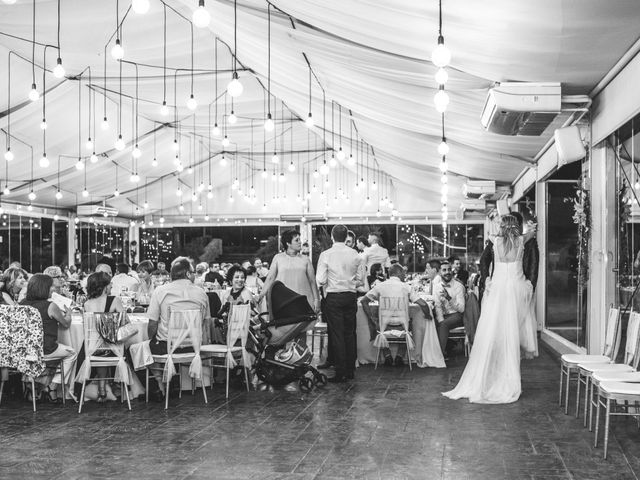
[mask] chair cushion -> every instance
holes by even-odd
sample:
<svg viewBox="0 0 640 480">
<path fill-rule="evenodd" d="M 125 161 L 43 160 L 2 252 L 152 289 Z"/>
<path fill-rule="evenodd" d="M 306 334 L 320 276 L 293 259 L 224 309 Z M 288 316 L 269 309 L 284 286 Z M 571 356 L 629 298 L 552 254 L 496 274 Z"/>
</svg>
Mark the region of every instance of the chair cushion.
<svg viewBox="0 0 640 480">
<path fill-rule="evenodd" d="M 224 354 L 226 354 L 227 350 L 227 346 L 220 344 L 211 344 L 207 345 L 201 345 L 201 353 Z M 242 347 L 240 346 L 235 346 L 231 348 L 231 352 L 233 353 L 242 352 Z"/>
<path fill-rule="evenodd" d="M 624 364 L 617 364 L 607 363 L 603 364 L 597 363 L 588 363 L 584 364 L 579 364 L 578 366 L 579 368 L 588 372 L 612 371 L 621 372 L 630 372 L 634 370 L 631 366 Z"/>
<path fill-rule="evenodd" d="M 600 389 L 610 394 L 631 395 L 636 395 L 640 396 L 640 384 L 636 383 L 632 383 L 613 381 L 604 381 L 599 384 Z"/>
<path fill-rule="evenodd" d="M 561 356 L 562 362 L 567 363 L 575 364 L 594 363 L 609 363 L 612 361 L 609 357 L 602 355 L 592 355 L 570 354 L 565 354 Z"/>
<path fill-rule="evenodd" d="M 597 382 L 610 381 L 623 382 L 636 383 L 640 383 L 640 372 L 633 371 L 631 372 L 602 371 L 598 371 L 593 373 L 592 379 Z"/>
<path fill-rule="evenodd" d="M 178 354 L 173 354 L 172 357 L 174 363 L 179 363 L 183 362 L 190 361 L 195 357 L 195 353 L 180 353 Z M 169 354 L 165 354 L 163 355 L 153 355 L 153 360 L 157 363 L 164 363 L 168 360 Z"/>
</svg>

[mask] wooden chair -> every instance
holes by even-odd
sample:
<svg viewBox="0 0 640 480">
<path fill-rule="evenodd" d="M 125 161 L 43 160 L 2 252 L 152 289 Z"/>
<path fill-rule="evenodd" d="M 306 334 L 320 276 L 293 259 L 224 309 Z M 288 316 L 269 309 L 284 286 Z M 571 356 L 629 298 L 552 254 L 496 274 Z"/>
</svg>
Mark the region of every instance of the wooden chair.
<svg viewBox="0 0 640 480">
<path fill-rule="evenodd" d="M 182 376 L 181 365 L 190 364 L 189 373 L 192 378 L 192 392 L 195 388 L 195 379 L 202 379 L 202 361 L 201 352 L 203 311 L 196 309 L 191 310 L 171 310 L 168 325 L 167 348 L 168 353 L 161 355 L 153 355 L 154 363 L 163 364 L 163 382 L 165 386 L 165 409 L 168 409 L 169 394 L 171 378 L 176 374 L 175 365 L 178 366 L 178 374 L 181 382 Z M 146 369 L 146 400 L 148 403 L 149 381 L 149 371 L 154 368 L 151 366 Z M 193 347 L 194 352 L 186 353 L 174 353 L 178 348 Z M 209 403 L 203 381 L 202 388 L 205 404 Z M 180 387 L 179 399 L 183 393 Z"/>
<path fill-rule="evenodd" d="M 409 297 L 381 297 L 379 299 L 379 307 L 378 314 L 380 329 L 374 343 L 378 350 L 376 358 L 375 369 L 377 369 L 381 350 L 388 347 L 391 344 L 402 344 L 406 345 L 409 369 L 412 369 L 411 361 L 412 355 L 411 353 L 415 346 L 409 328 Z M 389 331 L 389 327 L 396 327 Z"/>
<path fill-rule="evenodd" d="M 568 414 L 569 385 L 571 378 L 571 374 L 578 371 L 580 364 L 595 363 L 613 362 L 617 354 L 620 343 L 621 334 L 620 329 L 621 318 L 619 309 L 611 306 L 608 316 L 607 322 L 605 339 L 601 354 L 596 355 L 582 354 L 565 354 L 561 356 L 561 363 L 559 393 L 559 405 L 562 405 L 563 395 L 563 379 L 566 375 L 566 382 L 564 394 L 565 414 Z"/>
<path fill-rule="evenodd" d="M 8 379 L 9 374 L 18 374 L 22 375 L 20 372 L 13 368 L 5 367 L 0 367 L 0 402 L 1 404 L 4 389 L 4 385 Z M 34 378 L 29 376 L 30 386 L 31 384 L 32 400 L 32 404 L 33 412 L 37 412 L 36 404 L 35 383 Z"/>
<path fill-rule="evenodd" d="M 228 317 L 228 324 L 226 345 L 217 344 L 203 345 L 201 348 L 203 355 L 217 361 L 217 365 L 225 367 L 226 373 L 226 397 L 228 400 L 229 394 L 229 370 L 237 365 L 237 360 L 242 360 L 247 391 L 249 391 L 249 384 L 247 370 L 250 366 L 250 362 L 248 353 L 246 349 L 246 345 L 250 322 L 251 308 L 249 304 L 231 305 Z M 237 340 L 240 340 L 240 346 L 236 346 Z"/>
</svg>

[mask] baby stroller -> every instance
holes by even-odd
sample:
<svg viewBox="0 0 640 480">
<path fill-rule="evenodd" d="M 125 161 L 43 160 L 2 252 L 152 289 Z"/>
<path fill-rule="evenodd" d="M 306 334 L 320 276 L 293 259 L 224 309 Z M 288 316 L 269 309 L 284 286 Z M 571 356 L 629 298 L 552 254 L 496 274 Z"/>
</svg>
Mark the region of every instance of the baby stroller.
<svg viewBox="0 0 640 480">
<path fill-rule="evenodd" d="M 298 381 L 301 391 L 306 392 L 311 391 L 314 386 L 326 385 L 328 378 L 311 365 L 313 355 L 307 346 L 297 343 L 296 339 L 302 332 L 306 332 L 316 321 L 317 317 L 304 296 L 289 289 L 281 281 L 275 281 L 266 295 L 268 311 L 255 318 L 250 334 L 251 340 L 247 348 L 252 349 L 256 358 L 255 372 L 260 380 L 270 385 L 279 386 Z"/>
</svg>

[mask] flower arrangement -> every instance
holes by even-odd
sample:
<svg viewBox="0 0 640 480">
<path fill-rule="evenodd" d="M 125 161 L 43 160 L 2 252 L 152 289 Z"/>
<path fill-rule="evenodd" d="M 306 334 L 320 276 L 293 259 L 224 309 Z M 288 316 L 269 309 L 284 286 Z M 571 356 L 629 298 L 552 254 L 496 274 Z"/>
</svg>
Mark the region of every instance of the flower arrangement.
<svg viewBox="0 0 640 480">
<path fill-rule="evenodd" d="M 573 207 L 572 221 L 578 226 L 578 237 L 576 246 L 577 274 L 577 281 L 580 288 L 586 286 L 588 278 L 590 237 L 591 233 L 591 216 L 589 191 L 581 184 L 576 186 L 574 195 L 563 200 L 567 203 L 572 203 Z"/>
</svg>

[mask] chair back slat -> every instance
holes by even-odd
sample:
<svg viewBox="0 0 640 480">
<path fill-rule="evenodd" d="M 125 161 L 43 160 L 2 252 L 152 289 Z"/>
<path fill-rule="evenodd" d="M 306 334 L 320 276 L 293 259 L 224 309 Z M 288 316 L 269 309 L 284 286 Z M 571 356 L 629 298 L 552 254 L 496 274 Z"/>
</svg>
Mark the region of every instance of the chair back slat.
<svg viewBox="0 0 640 480">
<path fill-rule="evenodd" d="M 246 343 L 249 327 L 251 311 L 251 306 L 248 304 L 239 304 L 235 305 L 231 305 L 228 319 L 227 346 L 230 348 L 234 346 L 239 338 L 243 346 Z"/>
<path fill-rule="evenodd" d="M 201 344 L 202 338 L 202 325 L 203 313 L 201 309 L 197 309 L 181 310 L 171 309 L 168 325 L 167 346 L 168 352 L 172 352 L 175 348 L 190 347 Z"/>
<path fill-rule="evenodd" d="M 620 310 L 612 306 L 609 311 L 606 330 L 604 347 L 603 348 L 602 354 L 612 359 L 616 357 L 619 349 L 621 338 L 621 319 Z"/>
<path fill-rule="evenodd" d="M 392 325 L 403 325 L 407 331 L 408 330 L 409 318 L 409 301 L 408 297 L 387 297 L 381 296 L 379 299 L 379 310 L 378 314 L 380 323 L 380 331 L 384 332 L 387 326 Z"/>
<path fill-rule="evenodd" d="M 636 369 L 640 359 L 639 353 L 640 345 L 640 313 L 638 312 L 632 311 L 630 315 L 629 322 L 627 328 L 627 338 L 625 348 L 625 356 L 624 363 Z"/>
</svg>

